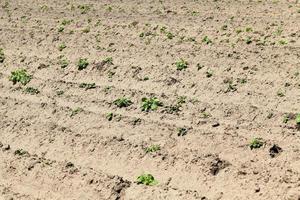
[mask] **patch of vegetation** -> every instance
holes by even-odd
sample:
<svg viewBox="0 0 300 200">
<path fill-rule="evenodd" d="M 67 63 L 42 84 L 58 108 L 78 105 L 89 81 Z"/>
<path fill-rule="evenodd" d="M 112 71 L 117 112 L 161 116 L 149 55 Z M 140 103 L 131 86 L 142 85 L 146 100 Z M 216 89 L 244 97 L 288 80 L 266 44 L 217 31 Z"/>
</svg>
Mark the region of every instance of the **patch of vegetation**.
<svg viewBox="0 0 300 200">
<path fill-rule="evenodd" d="M 61 23 L 61 25 L 66 26 L 66 25 L 70 25 L 72 21 L 73 20 L 68 20 L 64 19 Z"/>
<path fill-rule="evenodd" d="M 113 65 L 113 58 L 112 57 L 108 57 L 106 58 L 102 61 L 104 65 L 105 64 Z"/>
<path fill-rule="evenodd" d="M 145 149 L 145 151 L 146 153 L 155 152 L 160 150 L 160 145 L 152 145 L 148 147 Z"/>
<path fill-rule="evenodd" d="M 280 40 L 277 42 L 281 45 L 285 45 L 289 43 L 285 40 Z"/>
<path fill-rule="evenodd" d="M 87 68 L 87 67 L 89 64 L 88 60 L 86 59 L 88 58 L 80 58 L 77 64 L 78 68 L 78 70 L 82 70 L 86 68 Z"/>
<path fill-rule="evenodd" d="M 251 150 L 254 149 L 262 147 L 264 144 L 263 140 L 261 139 L 263 138 L 254 138 L 250 143 L 250 148 Z"/>
<path fill-rule="evenodd" d="M 69 61 L 67 59 L 63 59 L 59 61 L 59 62 L 61 68 L 65 68 L 69 65 Z"/>
<path fill-rule="evenodd" d="M 27 87 L 25 90 L 25 92 L 33 95 L 38 94 L 41 92 L 36 88 L 31 87 Z"/>
<path fill-rule="evenodd" d="M 154 111 L 158 109 L 158 107 L 163 105 L 162 102 L 161 102 L 155 97 L 151 97 L 153 98 L 142 98 L 142 107 L 141 105 L 142 111 L 146 111 L 147 112 L 151 110 Z"/>
<path fill-rule="evenodd" d="M 177 70 L 181 70 L 180 71 L 187 68 L 188 66 L 188 65 L 187 61 L 185 61 L 182 59 L 181 59 L 175 63 Z"/>
<path fill-rule="evenodd" d="M 186 128 L 180 127 L 182 128 L 178 128 L 177 131 L 177 135 L 180 136 L 184 136 L 188 133 L 188 129 Z"/>
<path fill-rule="evenodd" d="M 139 176 L 138 175 L 137 182 L 138 184 L 142 184 L 152 186 L 158 184 L 158 181 L 154 179 L 156 178 L 152 177 L 154 176 L 150 174 L 143 174 Z"/>
<path fill-rule="evenodd" d="M 116 106 L 120 108 L 125 107 L 127 107 L 133 104 L 134 103 L 130 100 L 124 97 L 120 98 L 119 98 L 113 102 Z"/>
<path fill-rule="evenodd" d="M 78 5 L 78 7 L 80 10 L 81 14 L 85 14 L 90 10 L 90 6 L 88 5 Z"/>
<path fill-rule="evenodd" d="M 110 112 L 106 114 L 106 118 L 109 122 L 110 121 L 113 119 L 114 115 L 112 112 Z"/>
<path fill-rule="evenodd" d="M 208 36 L 205 36 L 202 40 L 203 43 L 207 44 L 211 44 L 212 42 L 211 38 L 210 40 Z"/>
<path fill-rule="evenodd" d="M 90 27 L 87 27 L 83 29 L 82 32 L 85 33 L 89 33 L 90 31 Z"/>
<path fill-rule="evenodd" d="M 94 83 L 82 83 L 78 86 L 81 88 L 85 88 L 85 90 L 96 88 L 96 84 Z"/>
<path fill-rule="evenodd" d="M 166 35 L 168 39 L 172 39 L 176 36 L 170 32 L 167 32 Z"/>
<path fill-rule="evenodd" d="M 296 115 L 296 124 L 299 125 L 300 125 L 300 113 Z"/>
<path fill-rule="evenodd" d="M 280 97 L 284 97 L 285 95 L 283 91 L 279 90 L 278 92 L 277 90 L 277 96 Z"/>
<path fill-rule="evenodd" d="M 71 111 L 70 117 L 71 116 L 72 117 L 83 111 L 83 109 L 79 107 L 74 109 Z"/>
<path fill-rule="evenodd" d="M 5 59 L 5 57 L 4 52 L 2 48 L 0 48 L 0 63 L 3 63 Z"/>
<path fill-rule="evenodd" d="M 206 77 L 210 78 L 211 77 L 213 76 L 213 71 L 210 69 L 209 68 L 206 72 Z"/>
<path fill-rule="evenodd" d="M 20 83 L 23 85 L 25 85 L 30 82 L 30 81 L 32 78 L 32 76 L 28 74 L 26 70 L 24 69 L 18 69 L 12 72 L 11 73 L 11 77 L 10 75 L 9 80 L 13 82 L 13 84 L 15 84 L 19 82 Z"/>
<path fill-rule="evenodd" d="M 60 44 L 58 48 L 59 50 L 60 51 L 61 51 L 67 47 L 65 43 L 61 43 L 63 44 Z"/>
<path fill-rule="evenodd" d="M 283 123 L 287 123 L 290 119 L 290 117 L 287 113 L 283 118 Z"/>
<path fill-rule="evenodd" d="M 59 31 L 60 33 L 64 31 L 64 27 L 62 26 L 61 25 L 58 29 L 58 33 Z"/>
<path fill-rule="evenodd" d="M 247 36 L 245 40 L 246 44 L 251 44 L 252 42 L 252 38 L 248 36 L 248 38 Z"/>
</svg>

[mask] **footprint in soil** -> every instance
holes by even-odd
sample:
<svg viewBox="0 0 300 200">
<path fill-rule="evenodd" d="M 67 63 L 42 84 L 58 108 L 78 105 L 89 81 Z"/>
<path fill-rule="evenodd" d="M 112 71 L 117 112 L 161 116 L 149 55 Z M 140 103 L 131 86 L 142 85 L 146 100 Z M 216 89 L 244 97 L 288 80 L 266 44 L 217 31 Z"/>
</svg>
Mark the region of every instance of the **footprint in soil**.
<svg viewBox="0 0 300 200">
<path fill-rule="evenodd" d="M 275 144 L 269 149 L 270 156 L 273 158 L 283 151 L 282 148 Z"/>
</svg>

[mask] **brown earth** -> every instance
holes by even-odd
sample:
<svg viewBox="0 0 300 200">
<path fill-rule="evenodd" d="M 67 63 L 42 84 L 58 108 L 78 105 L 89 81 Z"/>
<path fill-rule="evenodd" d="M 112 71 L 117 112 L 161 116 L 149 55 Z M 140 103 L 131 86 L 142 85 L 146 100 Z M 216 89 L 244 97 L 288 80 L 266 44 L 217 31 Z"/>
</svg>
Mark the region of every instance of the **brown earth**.
<svg viewBox="0 0 300 200">
<path fill-rule="evenodd" d="M 300 2 L 283 0 L 242 0 L 238 1 L 230 0 L 139 0 L 85 0 L 64 1 L 54 0 L 0 0 L 0 46 L 3 50 L 5 58 L 0 65 L 0 199 L 63 199 L 97 200 L 112 199 L 132 200 L 161 199 L 241 200 L 248 199 L 285 200 L 300 200 L 300 132 L 296 125 L 295 117 L 300 111 Z M 27 85 L 13 84 L 9 79 L 11 72 L 21 67 L 33 77 Z M 156 97 L 164 104 L 156 110 L 147 112 L 141 110 L 142 97 Z M 153 186 L 137 184 L 137 177 L 144 173 L 151 173 L 159 183 Z M 134 104 L 119 109 L 113 102 L 122 96 L 131 100 Z M 248 146 L 254 138 L 261 138 L 264 146 L 252 149 Z M 78 70 L 77 63 L 80 58 L 87 58 L 89 64 L 86 69 Z M 182 59 L 188 63 L 186 69 L 176 70 L 176 62 Z M 160 145 L 160 150 L 146 153 L 145 149 L 152 145 Z M 95 83 L 95 87 L 90 89 L 79 87 L 83 83 Z M 65 58 L 70 64 L 63 69 L 60 62 Z M 28 87 L 39 89 L 39 93 L 28 92 Z M 59 46 L 64 43 L 66 47 L 59 50 Z M 103 60 L 112 57 L 112 62 Z M 112 119 L 107 116 L 111 111 Z"/>
</svg>

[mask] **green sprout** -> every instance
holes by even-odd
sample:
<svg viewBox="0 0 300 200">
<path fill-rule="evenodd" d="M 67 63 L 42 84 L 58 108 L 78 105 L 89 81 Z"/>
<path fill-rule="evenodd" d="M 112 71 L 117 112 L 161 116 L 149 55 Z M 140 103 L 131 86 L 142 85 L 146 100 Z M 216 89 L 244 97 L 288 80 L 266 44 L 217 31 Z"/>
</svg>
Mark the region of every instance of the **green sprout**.
<svg viewBox="0 0 300 200">
<path fill-rule="evenodd" d="M 33 76 L 29 75 L 25 69 L 18 69 L 12 72 L 11 73 L 11 77 L 10 75 L 9 80 L 13 82 L 13 84 L 17 84 L 15 83 L 19 82 L 23 85 L 25 85 L 30 82 L 30 81 L 32 77 Z"/>
<path fill-rule="evenodd" d="M 250 146 L 251 151 L 253 149 L 254 149 L 262 147 L 264 143 L 262 140 L 262 138 L 255 138 L 251 141 Z"/>
<path fill-rule="evenodd" d="M 134 103 L 130 100 L 126 98 L 123 97 L 121 98 L 116 99 L 113 103 L 118 107 L 120 108 L 125 107 L 127 107 L 131 105 L 132 104 Z"/>
<path fill-rule="evenodd" d="M 181 59 L 175 63 L 177 70 L 182 70 L 187 68 L 188 64 L 187 62 L 182 59 Z"/>
<path fill-rule="evenodd" d="M 161 102 L 155 97 L 151 98 L 142 98 L 142 107 L 141 105 L 142 111 L 146 111 L 147 112 L 151 110 L 153 111 L 158 109 L 158 107 L 163 105 L 162 102 Z"/>
<path fill-rule="evenodd" d="M 152 145 L 148 147 L 145 149 L 145 151 L 146 153 L 155 152 L 160 150 L 160 145 Z"/>
<path fill-rule="evenodd" d="M 155 180 L 156 179 L 152 176 L 154 175 L 149 174 L 143 174 L 139 176 L 138 175 L 137 182 L 138 184 L 142 184 L 146 185 L 153 186 L 159 183 L 157 182 L 159 181 Z"/>
<path fill-rule="evenodd" d="M 86 68 L 89 64 L 87 60 L 87 58 L 80 58 L 77 65 L 78 66 L 78 70 L 82 70 Z"/>
</svg>

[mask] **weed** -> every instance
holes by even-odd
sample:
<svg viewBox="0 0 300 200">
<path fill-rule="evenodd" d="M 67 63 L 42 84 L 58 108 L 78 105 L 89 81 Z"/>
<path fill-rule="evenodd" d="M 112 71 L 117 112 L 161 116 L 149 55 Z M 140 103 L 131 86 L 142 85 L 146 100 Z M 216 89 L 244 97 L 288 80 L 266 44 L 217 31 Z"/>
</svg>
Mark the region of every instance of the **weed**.
<svg viewBox="0 0 300 200">
<path fill-rule="evenodd" d="M 80 8 L 81 14 L 85 14 L 90 10 L 90 6 L 88 5 L 78 5 L 79 10 Z"/>
<path fill-rule="evenodd" d="M 161 102 L 155 97 L 151 98 L 142 98 L 142 107 L 141 105 L 142 111 L 146 111 L 147 112 L 151 110 L 154 111 L 158 109 L 158 107 L 163 105 L 162 102 Z"/>
<path fill-rule="evenodd" d="M 244 30 L 247 32 L 252 32 L 254 30 L 250 27 L 248 27 Z"/>
<path fill-rule="evenodd" d="M 262 138 L 254 138 L 250 143 L 250 148 L 251 150 L 254 149 L 262 147 L 264 143 L 262 140 Z"/>
<path fill-rule="evenodd" d="M 27 155 L 28 155 L 30 154 L 26 151 L 22 149 L 18 149 L 13 153 L 16 155 L 22 156 Z"/>
<path fill-rule="evenodd" d="M 172 32 L 167 32 L 166 35 L 168 39 L 173 39 L 175 37 L 174 34 L 170 33 Z"/>
<path fill-rule="evenodd" d="M 285 40 L 279 40 L 278 44 L 279 43 L 281 45 L 286 45 L 288 42 Z"/>
<path fill-rule="evenodd" d="M 145 151 L 146 153 L 155 152 L 160 150 L 160 145 L 152 145 L 148 147 L 145 149 Z"/>
<path fill-rule="evenodd" d="M 2 48 L 0 48 L 0 63 L 3 63 L 5 59 L 5 56 Z"/>
<path fill-rule="evenodd" d="M 210 78 L 211 77 L 213 76 L 213 71 L 209 69 L 206 71 L 206 77 Z"/>
<path fill-rule="evenodd" d="M 59 50 L 60 51 L 61 51 L 66 48 L 66 44 L 65 43 L 61 43 L 63 44 L 60 44 L 58 48 Z"/>
<path fill-rule="evenodd" d="M 90 27 L 87 27 L 83 29 L 82 32 L 85 33 L 89 33 L 90 31 Z"/>
<path fill-rule="evenodd" d="M 283 118 L 283 123 L 287 123 L 290 119 L 290 117 L 287 113 Z"/>
<path fill-rule="evenodd" d="M 15 83 L 19 82 L 23 85 L 25 85 L 30 82 L 30 81 L 32 77 L 33 76 L 29 75 L 25 69 L 18 69 L 12 72 L 11 73 L 11 77 L 10 75 L 9 80 L 13 82 L 13 84 L 17 84 Z"/>
<path fill-rule="evenodd" d="M 108 112 L 110 113 L 107 113 L 106 118 L 109 122 L 110 121 L 113 119 L 114 114 L 112 112 Z"/>
<path fill-rule="evenodd" d="M 286 96 L 285 95 L 283 91 L 279 90 L 278 92 L 277 90 L 277 96 L 282 97 Z"/>
<path fill-rule="evenodd" d="M 177 104 L 181 105 L 182 104 L 186 103 L 186 101 L 187 97 L 185 96 L 179 96 L 177 99 Z"/>
<path fill-rule="evenodd" d="M 177 70 L 182 70 L 187 68 L 188 67 L 188 63 L 182 59 L 181 59 L 175 63 Z"/>
<path fill-rule="evenodd" d="M 156 178 L 152 177 L 154 176 L 150 174 L 143 174 L 139 176 L 138 175 L 137 182 L 138 184 L 142 184 L 152 186 L 158 184 L 158 181 L 154 179 Z"/>
<path fill-rule="evenodd" d="M 64 31 L 64 27 L 62 26 L 61 25 L 58 29 L 58 33 L 59 31 L 60 33 Z"/>
<path fill-rule="evenodd" d="M 78 70 L 82 70 L 86 68 L 89 64 L 87 60 L 87 58 L 80 58 L 77 65 L 78 66 Z"/>
<path fill-rule="evenodd" d="M 187 128 L 181 128 L 183 127 L 177 129 L 177 135 L 180 136 L 185 136 L 187 134 L 188 130 Z"/>
<path fill-rule="evenodd" d="M 72 110 L 70 116 L 72 117 L 83 111 L 83 109 L 79 107 L 77 108 Z"/>
<path fill-rule="evenodd" d="M 105 64 L 113 65 L 113 58 L 112 57 L 108 57 L 106 58 L 102 61 L 104 65 Z"/>
<path fill-rule="evenodd" d="M 59 63 L 61 68 L 65 68 L 69 65 L 69 61 L 65 59 L 62 60 L 61 59 Z"/>
<path fill-rule="evenodd" d="M 70 25 L 72 21 L 73 20 L 68 20 L 64 19 L 61 23 L 61 25 L 66 26 L 66 25 Z"/>
<path fill-rule="evenodd" d="M 82 83 L 78 86 L 81 88 L 85 88 L 85 90 L 96 88 L 96 84 L 94 83 Z"/>
<path fill-rule="evenodd" d="M 41 92 L 37 89 L 32 87 L 27 87 L 25 90 L 25 92 L 33 95 L 35 94 L 39 94 Z"/>
<path fill-rule="evenodd" d="M 207 37 L 209 36 L 205 36 L 202 40 L 203 43 L 208 44 L 212 43 L 212 40 Z"/>
<path fill-rule="evenodd" d="M 300 125 L 300 113 L 296 115 L 296 124 L 299 125 Z"/>
<path fill-rule="evenodd" d="M 56 94 L 59 96 L 63 95 L 64 93 L 64 91 L 60 90 L 55 92 L 57 93 Z"/>
<path fill-rule="evenodd" d="M 118 107 L 120 108 L 125 107 L 127 107 L 133 104 L 134 103 L 130 100 L 124 97 L 116 99 L 113 103 Z"/>
<path fill-rule="evenodd" d="M 246 44 L 251 44 L 252 42 L 252 38 L 248 36 L 248 38 L 247 36 L 245 40 Z"/>
</svg>

